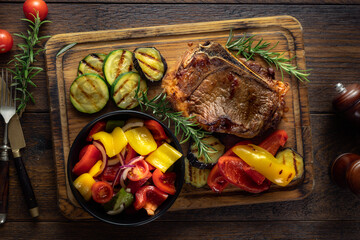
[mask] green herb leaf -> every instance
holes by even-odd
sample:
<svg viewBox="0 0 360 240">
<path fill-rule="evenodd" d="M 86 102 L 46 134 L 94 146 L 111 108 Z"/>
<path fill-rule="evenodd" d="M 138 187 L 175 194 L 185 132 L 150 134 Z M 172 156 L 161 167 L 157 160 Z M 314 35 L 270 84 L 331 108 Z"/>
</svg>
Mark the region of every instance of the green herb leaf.
<svg viewBox="0 0 360 240">
<path fill-rule="evenodd" d="M 71 48 L 75 46 L 77 44 L 75 41 L 74 43 L 68 44 L 68 45 L 64 47 L 60 50 L 59 51 L 56 56 L 57 57 L 63 53 L 67 51 Z"/>
</svg>

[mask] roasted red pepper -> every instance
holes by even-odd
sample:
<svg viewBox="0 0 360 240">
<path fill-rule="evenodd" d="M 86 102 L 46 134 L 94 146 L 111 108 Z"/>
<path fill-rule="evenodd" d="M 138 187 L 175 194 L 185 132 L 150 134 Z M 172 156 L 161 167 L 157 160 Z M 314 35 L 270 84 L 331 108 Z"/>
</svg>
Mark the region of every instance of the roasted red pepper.
<svg viewBox="0 0 360 240">
<path fill-rule="evenodd" d="M 101 131 L 105 131 L 106 126 L 106 122 L 104 121 L 100 121 L 98 122 L 93 126 L 88 135 L 86 139 L 86 141 L 91 142 L 92 140 L 92 135 L 96 133 Z"/>
<path fill-rule="evenodd" d="M 162 191 L 171 195 L 174 195 L 176 192 L 175 183 L 176 177 L 176 173 L 174 172 L 170 172 L 162 173 L 161 170 L 157 169 L 156 169 L 153 174 L 152 178 L 155 185 L 158 188 Z"/>
<path fill-rule="evenodd" d="M 237 157 L 228 156 L 220 157 L 217 164 L 220 172 L 227 182 L 231 183 L 248 192 L 255 193 L 259 193 L 269 189 L 271 183 L 266 180 L 260 185 L 253 181 L 253 180 L 244 170 L 248 165 L 243 163 L 244 161 Z"/>
<path fill-rule="evenodd" d="M 154 120 L 146 120 L 148 121 L 144 121 L 144 125 L 149 129 L 153 136 L 156 141 L 160 141 L 168 138 L 161 124 Z"/>
<path fill-rule="evenodd" d="M 220 172 L 218 166 L 218 164 L 216 164 L 212 169 L 207 179 L 207 183 L 210 188 L 215 192 L 220 193 L 225 189 L 228 184 L 227 180 L 224 177 Z"/>
<path fill-rule="evenodd" d="M 117 165 L 110 166 L 106 166 L 101 176 L 101 179 L 104 181 L 113 182 L 115 179 L 117 173 L 120 167 L 120 164 L 115 164 Z"/>
<path fill-rule="evenodd" d="M 124 160 L 125 164 L 128 164 L 130 161 L 131 160 L 137 156 L 138 156 L 138 155 L 134 149 L 129 145 L 131 144 L 127 144 L 126 149 L 126 153 L 125 162 Z"/>
<path fill-rule="evenodd" d="M 97 148 L 92 144 L 84 147 L 85 149 L 86 147 L 86 151 L 83 155 L 78 163 L 76 163 L 76 164 L 72 170 L 73 173 L 79 176 L 80 175 L 84 173 L 87 173 L 98 160 L 102 159 L 102 155 L 98 148 Z"/>
<path fill-rule="evenodd" d="M 283 130 L 277 130 L 270 135 L 262 142 L 258 146 L 266 150 L 272 154 L 273 155 L 275 155 L 279 148 L 284 146 L 288 138 L 288 134 Z"/>
<path fill-rule="evenodd" d="M 134 207 L 137 211 L 143 208 L 147 211 L 148 215 L 153 215 L 155 214 L 155 210 L 167 199 L 168 195 L 157 188 L 158 187 L 152 186 L 143 186 L 136 192 L 135 197 L 136 199 L 134 203 Z"/>
</svg>

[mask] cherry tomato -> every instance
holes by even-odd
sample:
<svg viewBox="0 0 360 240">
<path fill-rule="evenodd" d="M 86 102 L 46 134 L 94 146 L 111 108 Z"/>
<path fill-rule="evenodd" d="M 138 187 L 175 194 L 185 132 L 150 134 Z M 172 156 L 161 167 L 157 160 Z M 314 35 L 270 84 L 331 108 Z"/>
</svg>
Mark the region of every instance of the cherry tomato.
<svg viewBox="0 0 360 240">
<path fill-rule="evenodd" d="M 0 30 L 0 53 L 4 53 L 10 51 L 13 45 L 13 39 L 11 35 L 8 31 L 1 29 Z"/>
<path fill-rule="evenodd" d="M 154 120 L 148 120 L 144 122 L 144 125 L 149 129 L 153 136 L 155 140 L 160 141 L 168 138 L 161 124 Z"/>
<path fill-rule="evenodd" d="M 175 186 L 176 174 L 175 172 L 170 172 L 162 173 L 160 169 L 156 169 L 153 173 L 153 174 L 152 178 L 155 185 L 158 188 L 162 191 L 171 195 L 174 195 L 176 192 Z"/>
<path fill-rule="evenodd" d="M 248 192 L 255 193 L 259 193 L 269 189 L 270 185 L 271 185 L 270 181 L 266 180 L 260 185 L 259 185 L 254 181 L 252 179 L 244 170 L 246 166 L 244 161 L 237 157 L 227 156 L 223 157 L 220 157 L 217 164 L 220 172 L 227 182 L 231 183 Z"/>
<path fill-rule="evenodd" d="M 134 165 L 136 166 L 132 168 L 133 169 L 129 171 L 127 177 L 132 181 L 138 181 L 144 178 L 148 175 L 149 171 L 149 167 L 146 161 L 144 160 L 139 160 L 141 161 L 137 161 Z"/>
<path fill-rule="evenodd" d="M 85 152 L 86 153 L 80 153 L 83 154 L 83 155 L 78 163 L 76 163 L 76 164 L 72 170 L 73 173 L 79 176 L 80 175 L 84 173 L 87 173 L 91 168 L 98 160 L 102 159 L 102 155 L 100 151 L 93 145 L 92 144 L 87 146 L 83 147 L 86 148 L 87 148 Z M 83 152 L 83 150 L 79 151 L 82 152 Z"/>
<path fill-rule="evenodd" d="M 23 11 L 27 19 L 31 20 L 32 21 L 34 20 L 34 16 L 38 15 L 37 14 L 38 12 L 40 20 L 43 21 L 46 17 L 48 13 L 48 8 L 46 3 L 42 0 L 26 0 L 24 4 L 23 5 Z"/>
<path fill-rule="evenodd" d="M 258 145 L 263 148 L 269 152 L 273 155 L 275 155 L 279 148 L 285 145 L 286 141 L 287 141 L 288 137 L 287 133 L 283 130 L 277 130 L 274 132 L 269 136 L 261 143 Z"/>
<path fill-rule="evenodd" d="M 135 201 L 133 205 L 136 210 L 141 210 L 139 209 L 143 208 L 147 211 L 148 215 L 153 215 L 155 214 L 155 210 L 167 199 L 168 195 L 157 188 L 158 187 L 152 186 L 143 186 L 136 192 L 135 197 Z"/>
<path fill-rule="evenodd" d="M 129 182 L 126 187 L 130 189 L 132 194 L 135 194 L 140 188 L 141 187 L 152 177 L 152 173 L 150 171 L 147 176 L 142 179 L 138 181 L 129 181 Z"/>
<path fill-rule="evenodd" d="M 91 142 L 92 140 L 92 135 L 93 135 L 98 132 L 103 131 L 105 130 L 106 126 L 106 122 L 104 121 L 100 121 L 96 123 L 91 129 L 86 139 L 86 141 L 87 141 Z"/>
<path fill-rule="evenodd" d="M 224 177 L 221 174 L 219 170 L 218 164 L 216 164 L 212 169 L 207 179 L 207 183 L 210 188 L 215 192 L 220 193 L 225 189 L 228 184 L 228 183 Z"/>
<path fill-rule="evenodd" d="M 94 183 L 91 189 L 93 201 L 100 203 L 105 203 L 111 200 L 113 196 L 113 190 L 112 186 L 108 183 L 103 181 L 99 181 L 99 182 Z"/>
</svg>

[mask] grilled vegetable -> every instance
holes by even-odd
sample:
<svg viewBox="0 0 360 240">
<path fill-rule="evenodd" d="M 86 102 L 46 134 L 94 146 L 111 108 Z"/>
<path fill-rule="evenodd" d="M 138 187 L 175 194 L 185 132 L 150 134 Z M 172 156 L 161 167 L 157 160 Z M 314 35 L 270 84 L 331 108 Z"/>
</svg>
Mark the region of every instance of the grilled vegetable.
<svg viewBox="0 0 360 240">
<path fill-rule="evenodd" d="M 190 184 L 198 188 L 205 186 L 207 182 L 208 175 L 209 175 L 211 170 L 209 169 L 201 169 L 194 167 L 193 166 L 189 164 L 189 160 L 186 157 L 185 159 L 185 182 Z"/>
<path fill-rule="evenodd" d="M 92 73 L 100 75 L 103 79 L 104 78 L 103 69 L 103 63 L 106 56 L 105 54 L 101 54 L 94 53 L 87 55 L 85 58 L 80 61 L 78 69 L 78 74 L 79 76 L 87 73 Z"/>
<path fill-rule="evenodd" d="M 135 49 L 134 54 L 134 63 L 136 68 L 143 78 L 147 79 L 150 81 L 160 81 L 163 77 L 164 76 L 167 69 L 167 65 L 165 60 L 157 49 L 153 47 L 148 47 L 150 48 L 139 48 Z"/>
<path fill-rule="evenodd" d="M 203 142 L 211 147 L 210 150 L 212 152 L 208 152 L 209 158 L 210 156 L 210 161 L 206 161 L 203 155 L 199 157 L 198 154 L 198 149 L 196 145 L 197 144 L 192 144 L 190 148 L 190 152 L 188 153 L 187 157 L 191 165 L 195 167 L 200 169 L 211 168 L 216 164 L 220 156 L 222 156 L 224 152 L 225 146 L 216 138 L 212 136 L 201 139 Z"/>
<path fill-rule="evenodd" d="M 303 157 L 298 153 L 292 149 L 291 148 L 287 148 L 281 151 L 276 155 L 276 159 L 280 162 L 285 165 L 290 166 L 295 168 L 295 176 L 292 180 L 296 180 L 302 177 L 304 173 L 304 166 Z"/>
<path fill-rule="evenodd" d="M 91 114 L 100 111 L 107 104 L 109 97 L 109 93 L 107 85 L 103 78 L 99 75 L 93 74 L 88 73 L 77 77 L 74 81 L 70 87 L 70 100 L 73 105 L 78 111 Z"/>
<path fill-rule="evenodd" d="M 137 90 L 139 82 L 140 82 L 140 84 L 139 95 L 145 91 L 146 91 L 147 87 L 146 82 L 145 80 L 141 79 L 139 74 L 135 72 L 127 72 L 122 74 L 116 79 L 111 88 L 111 96 L 115 103 L 119 108 L 126 109 L 131 109 L 137 106 L 138 106 L 138 101 L 134 98 L 136 90 Z"/>
<path fill-rule="evenodd" d="M 117 78 L 117 77 L 123 73 L 132 71 L 136 71 L 134 67 L 133 60 L 133 56 L 132 52 L 126 50 L 120 49 L 119 50 L 115 50 L 109 53 L 105 59 L 104 62 L 103 70 L 105 78 L 109 85 L 111 86 Z"/>
</svg>

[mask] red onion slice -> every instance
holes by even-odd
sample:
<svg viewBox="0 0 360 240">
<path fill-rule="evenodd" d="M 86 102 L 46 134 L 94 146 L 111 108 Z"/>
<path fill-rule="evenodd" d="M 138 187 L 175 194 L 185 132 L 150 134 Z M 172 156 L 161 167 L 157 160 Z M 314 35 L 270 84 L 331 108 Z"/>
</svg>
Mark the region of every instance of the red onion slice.
<svg viewBox="0 0 360 240">
<path fill-rule="evenodd" d="M 120 208 L 116 210 L 111 210 L 106 213 L 110 215 L 115 215 L 120 213 L 124 210 L 125 206 L 125 204 L 121 204 Z"/>
<path fill-rule="evenodd" d="M 95 141 L 93 141 L 94 146 L 98 148 L 102 155 L 102 160 L 103 162 L 100 169 L 99 173 L 96 175 L 100 175 L 103 171 L 107 165 L 108 163 L 106 153 L 104 147 L 99 143 Z"/>
<path fill-rule="evenodd" d="M 121 160 L 117 157 L 115 158 L 109 159 L 108 162 L 108 166 L 113 166 L 119 163 L 120 161 Z"/>
<path fill-rule="evenodd" d="M 113 188 L 119 180 L 119 177 L 123 175 L 121 173 L 124 169 L 124 171 L 128 169 L 130 169 L 136 166 L 134 165 L 128 165 L 130 164 L 121 166 L 120 167 L 117 172 L 115 176 L 115 178 L 112 184 Z M 121 180 L 120 183 L 123 188 L 124 187 L 121 183 Z"/>
</svg>

